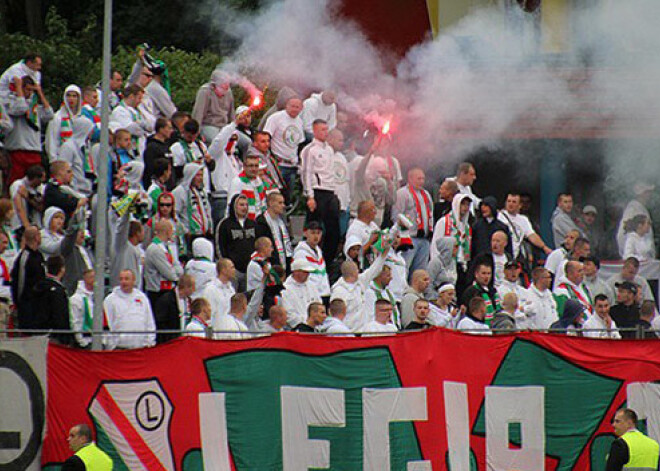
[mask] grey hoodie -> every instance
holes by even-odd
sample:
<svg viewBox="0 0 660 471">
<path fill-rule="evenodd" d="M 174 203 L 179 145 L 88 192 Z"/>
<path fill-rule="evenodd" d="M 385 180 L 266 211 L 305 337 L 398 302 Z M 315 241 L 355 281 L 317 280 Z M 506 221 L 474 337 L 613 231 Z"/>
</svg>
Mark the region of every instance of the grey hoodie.
<svg viewBox="0 0 660 471">
<path fill-rule="evenodd" d="M 94 123 L 84 116 L 76 116 L 71 119 L 73 130 L 72 137 L 60 147 L 59 154 L 56 160 L 66 161 L 70 164 L 73 174 L 73 179 L 71 183 L 71 187 L 78 192 L 86 196 L 90 196 L 92 189 L 92 181 L 86 177 L 85 168 L 85 160 L 87 157 L 85 151 L 90 152 L 87 140 L 94 127 Z"/>
<path fill-rule="evenodd" d="M 456 241 L 454 237 L 447 237 L 443 236 L 436 240 L 436 248 L 439 254 L 432 258 L 427 266 L 427 270 L 431 279 L 431 284 L 435 289 L 439 288 L 442 284 L 447 283 L 455 284 L 457 277 L 456 266 L 454 262 L 452 254 Z"/>
</svg>

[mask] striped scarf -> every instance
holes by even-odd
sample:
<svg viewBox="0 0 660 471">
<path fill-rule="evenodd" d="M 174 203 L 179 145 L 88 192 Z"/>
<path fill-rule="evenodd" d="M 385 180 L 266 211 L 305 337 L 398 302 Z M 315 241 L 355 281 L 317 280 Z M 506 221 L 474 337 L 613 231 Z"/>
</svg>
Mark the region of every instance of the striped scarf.
<svg viewBox="0 0 660 471">
<path fill-rule="evenodd" d="M 486 315 L 484 321 L 490 328 L 495 313 L 501 310 L 501 305 L 499 295 L 496 291 L 492 300 L 489 293 L 482 288 L 476 281 L 473 286 L 477 288 L 481 293 L 481 295 L 485 302 L 486 306 Z"/>
<path fill-rule="evenodd" d="M 466 261 L 470 261 L 470 250 L 472 234 L 472 230 L 469 225 L 466 231 L 462 231 L 456 221 L 452 213 L 450 211 L 445 217 L 445 237 L 450 237 L 454 231 L 453 235 L 456 240 L 456 245 L 463 250 L 464 257 Z M 457 262 L 458 254 L 458 250 L 454 258 Z"/>
<path fill-rule="evenodd" d="M 399 330 L 401 330 L 401 323 L 399 310 L 393 295 L 389 289 L 380 287 L 375 280 L 372 284 L 372 288 L 376 296 L 376 300 L 384 299 L 390 302 L 393 308 L 393 318 L 392 320 Z"/>
<path fill-rule="evenodd" d="M 202 163 L 202 155 L 196 157 L 189 143 L 183 139 L 180 139 L 179 142 L 183 149 L 186 163 Z M 203 155 L 204 150 L 201 145 L 197 140 L 192 143 L 195 144 Z"/>
<path fill-rule="evenodd" d="M 38 115 L 38 97 L 36 93 L 33 93 L 31 97 L 29 102 L 28 109 L 25 116 L 27 123 L 33 130 L 39 130 Z"/>
<path fill-rule="evenodd" d="M 282 281 L 279 275 L 275 272 L 271 266 L 269 270 L 268 280 L 266 286 L 272 286 L 281 285 Z M 267 263 L 269 262 L 265 257 L 260 255 L 256 250 L 251 256 L 251 260 L 257 262 L 262 268 L 266 262 Z"/>
<path fill-rule="evenodd" d="M 255 220 L 258 215 L 264 212 L 264 203 L 266 199 L 266 189 L 262 180 L 256 189 L 251 181 L 246 175 L 243 170 L 238 176 L 244 186 L 240 193 L 248 199 L 249 212 L 247 217 L 252 220 Z M 259 199 L 257 201 L 257 194 Z"/>
<path fill-rule="evenodd" d="M 61 116 L 60 120 L 59 143 L 61 145 L 68 141 L 73 135 L 73 131 L 71 119 L 71 115 L 63 102 L 60 109 L 66 112 Z"/>
<path fill-rule="evenodd" d="M 93 328 L 93 318 L 91 310 L 88 296 L 83 296 L 83 320 L 82 331 L 87 332 L 91 332 Z"/>
<path fill-rule="evenodd" d="M 188 192 L 187 209 L 189 228 L 190 233 L 196 235 L 202 235 L 207 233 L 209 228 L 209 222 L 207 216 L 207 209 L 208 203 L 202 192 L 190 187 Z"/>
</svg>

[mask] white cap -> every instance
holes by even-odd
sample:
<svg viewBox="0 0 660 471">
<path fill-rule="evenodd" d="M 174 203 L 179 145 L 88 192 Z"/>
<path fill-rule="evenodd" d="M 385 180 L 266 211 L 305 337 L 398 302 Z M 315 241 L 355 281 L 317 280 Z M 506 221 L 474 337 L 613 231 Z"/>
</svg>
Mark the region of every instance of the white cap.
<svg viewBox="0 0 660 471">
<path fill-rule="evenodd" d="M 447 283 L 438 288 L 438 294 L 440 294 L 446 291 L 453 290 L 455 290 L 455 286 L 452 284 L 451 283 Z"/>
<path fill-rule="evenodd" d="M 237 107 L 235 111 L 235 115 L 238 116 L 250 111 L 250 109 L 248 106 L 242 105 L 238 107 Z"/>
<path fill-rule="evenodd" d="M 294 271 L 300 271 L 311 272 L 314 270 L 313 269 L 306 261 L 301 259 L 296 259 L 298 260 L 294 260 L 291 266 L 291 270 Z"/>
<path fill-rule="evenodd" d="M 585 205 L 583 209 L 583 214 L 587 214 L 591 213 L 597 215 L 598 213 L 597 209 L 592 205 Z"/>
</svg>

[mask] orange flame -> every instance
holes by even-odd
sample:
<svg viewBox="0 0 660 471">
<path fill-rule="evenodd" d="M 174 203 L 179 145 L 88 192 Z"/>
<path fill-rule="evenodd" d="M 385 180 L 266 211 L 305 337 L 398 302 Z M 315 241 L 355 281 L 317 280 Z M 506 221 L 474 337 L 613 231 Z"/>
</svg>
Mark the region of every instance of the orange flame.
<svg viewBox="0 0 660 471">
<path fill-rule="evenodd" d="M 261 106 L 262 102 L 262 95 L 260 94 L 258 94 L 253 97 L 253 98 L 251 106 L 253 108 L 257 108 Z"/>
<path fill-rule="evenodd" d="M 382 128 L 381 133 L 382 135 L 386 135 L 389 133 L 390 129 L 390 120 L 389 120 L 385 122 Z"/>
</svg>

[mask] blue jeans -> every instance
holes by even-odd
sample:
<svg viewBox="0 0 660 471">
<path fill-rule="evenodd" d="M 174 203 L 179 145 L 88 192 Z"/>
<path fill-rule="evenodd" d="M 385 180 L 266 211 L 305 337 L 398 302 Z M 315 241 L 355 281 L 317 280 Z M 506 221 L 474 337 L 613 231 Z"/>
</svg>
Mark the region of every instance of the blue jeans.
<svg viewBox="0 0 660 471">
<path fill-rule="evenodd" d="M 426 238 L 419 238 L 416 237 L 412 238 L 413 246 L 412 248 L 402 253 L 404 259 L 408 268 L 408 277 L 410 283 L 413 271 L 420 269 L 426 269 L 428 265 L 430 253 L 430 241 Z"/>
<path fill-rule="evenodd" d="M 350 212 L 347 208 L 347 210 L 341 211 L 340 214 L 339 222 L 340 228 L 340 236 L 341 238 L 345 237 L 348 227 L 350 219 Z"/>
<path fill-rule="evenodd" d="M 288 203 L 291 203 L 292 198 L 298 172 L 297 167 L 280 166 L 280 170 L 283 178 L 286 185 L 286 194 L 284 195 Z"/>
<path fill-rule="evenodd" d="M 213 195 L 210 199 L 210 203 L 211 209 L 214 228 L 214 232 L 220 222 L 225 216 L 228 202 L 227 200 L 227 196 L 221 197 L 213 197 Z"/>
</svg>

